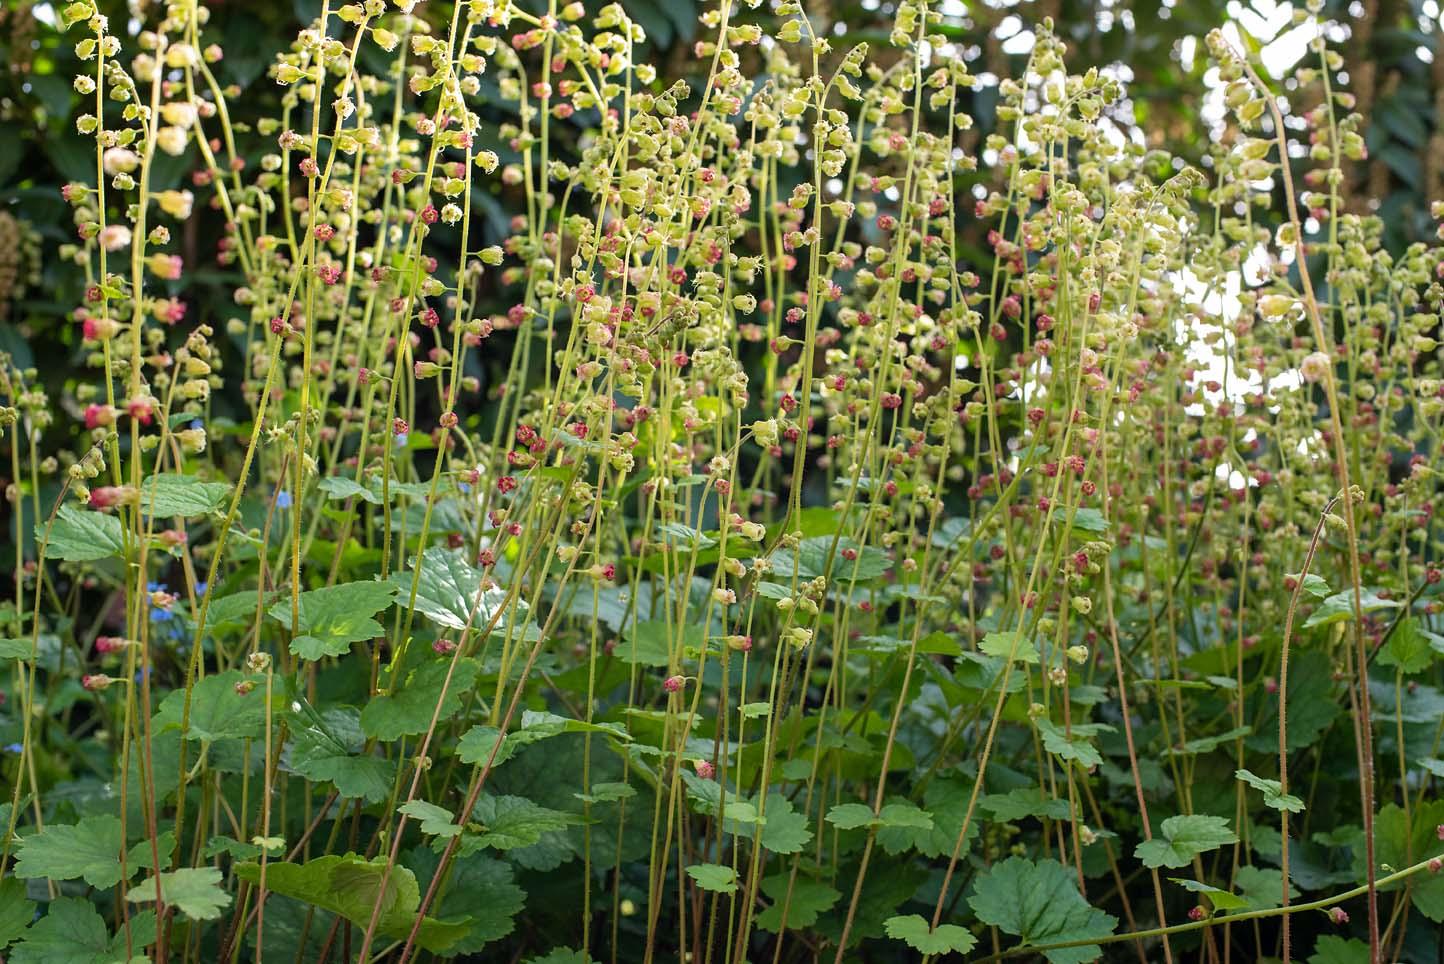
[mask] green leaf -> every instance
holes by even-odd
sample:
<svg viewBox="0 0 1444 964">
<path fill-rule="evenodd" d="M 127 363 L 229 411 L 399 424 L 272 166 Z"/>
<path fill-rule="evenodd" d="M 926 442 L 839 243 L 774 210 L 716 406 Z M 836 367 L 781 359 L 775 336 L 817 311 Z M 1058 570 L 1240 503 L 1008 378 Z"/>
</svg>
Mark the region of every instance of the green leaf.
<svg viewBox="0 0 1444 964">
<path fill-rule="evenodd" d="M 222 835 L 210 837 L 204 849 L 204 855 L 209 858 L 221 855 L 225 855 L 242 860 L 253 859 L 260 856 L 263 851 L 260 845 L 239 841 L 234 838 Z"/>
<path fill-rule="evenodd" d="M 1251 726 L 1247 725 L 1231 729 L 1227 732 L 1211 736 L 1202 737 L 1187 741 L 1180 746 L 1169 751 L 1173 755 L 1190 755 L 1210 752 L 1225 744 L 1232 743 L 1236 740 L 1250 735 L 1253 731 Z"/>
<path fill-rule="evenodd" d="M 357 581 L 300 593 L 297 600 L 299 611 L 297 624 L 292 627 L 292 601 L 284 598 L 273 605 L 267 613 L 298 635 L 290 642 L 290 652 L 306 660 L 345 655 L 353 644 L 382 636 L 386 630 L 371 617 L 392 605 L 397 588 L 393 584 L 373 581 Z"/>
<path fill-rule="evenodd" d="M 881 827 L 902 829 L 929 830 L 933 827 L 933 815 L 908 801 L 898 801 L 885 804 L 879 812 L 879 822 Z"/>
<path fill-rule="evenodd" d="M 141 507 L 149 515 L 167 518 L 177 516 L 187 517 L 205 515 L 219 508 L 231 491 L 231 484 L 223 482 L 206 482 L 195 476 L 173 473 L 163 473 L 148 477 L 141 487 Z"/>
<path fill-rule="evenodd" d="M 547 833 L 563 830 L 579 821 L 578 815 L 543 807 L 524 797 L 490 794 L 479 797 L 470 817 L 485 828 L 478 834 L 467 833 L 464 846 L 468 846 L 468 852 L 480 847 L 508 850 L 535 845 Z"/>
<path fill-rule="evenodd" d="M 1314 946 L 1314 952 L 1307 958 L 1307 964 L 1368 964 L 1370 957 L 1370 947 L 1361 940 L 1341 937 L 1336 935 L 1324 935 L 1319 937 Z"/>
<path fill-rule="evenodd" d="M 695 812 L 707 816 L 721 815 L 724 820 L 751 825 L 759 823 L 759 816 L 755 804 L 724 788 L 716 780 L 704 779 L 687 770 L 682 773 L 689 800 Z"/>
<path fill-rule="evenodd" d="M 1444 874 L 1429 874 L 1414 878 L 1417 882 L 1410 892 L 1412 905 L 1425 917 L 1436 923 L 1444 922 Z"/>
<path fill-rule="evenodd" d="M 941 924 L 935 929 L 931 929 L 927 920 L 916 914 L 890 917 L 885 923 L 886 932 L 889 937 L 903 941 L 910 947 L 922 954 L 933 955 L 952 953 L 968 953 L 976 944 L 976 938 L 967 930 L 957 925 Z"/>
<path fill-rule="evenodd" d="M 784 873 L 765 878 L 760 887 L 772 903 L 756 917 L 757 926 L 764 931 L 775 933 L 790 929 L 801 929 L 813 926 L 819 915 L 833 906 L 841 897 L 841 893 L 824 883 Z M 786 905 L 786 920 L 782 919 L 784 904 Z M 789 880 L 791 891 L 789 899 Z"/>
<path fill-rule="evenodd" d="M 688 866 L 685 871 L 697 884 L 702 889 L 713 892 L 731 894 L 737 891 L 737 874 L 731 866 L 712 863 L 705 863 Z"/>
<path fill-rule="evenodd" d="M 1250 910 L 1261 910 L 1281 906 L 1283 885 L 1282 871 L 1277 868 L 1268 868 L 1256 866 L 1244 866 L 1239 869 L 1235 876 L 1236 886 L 1246 900 Z M 1290 887 L 1291 900 L 1301 895 L 1291 882 Z"/>
<path fill-rule="evenodd" d="M 360 722 L 363 730 L 368 737 L 385 742 L 426 732 L 434 717 L 440 722 L 449 719 L 460 711 L 464 694 L 471 688 L 479 671 L 479 664 L 471 658 L 458 659 L 443 697 L 442 692 L 453 659 L 449 658 L 429 660 L 413 670 L 389 693 L 373 697 L 362 710 Z"/>
<path fill-rule="evenodd" d="M 979 808 L 993 815 L 993 819 L 999 822 L 1014 822 L 1030 817 L 1067 819 L 1069 812 L 1067 801 L 1045 794 L 1040 787 L 1014 788 L 1005 794 L 993 794 L 982 797 L 978 803 Z"/>
<path fill-rule="evenodd" d="M 773 574 L 782 580 L 789 580 L 795 575 L 804 581 L 827 575 L 829 582 L 849 583 L 853 581 L 865 581 L 881 576 L 892 566 L 884 550 L 870 546 L 861 546 L 854 540 L 845 537 L 837 539 L 834 552 L 834 536 L 827 535 L 803 539 L 796 549 L 780 549 L 772 556 Z M 857 553 L 856 558 L 851 560 L 844 557 L 845 550 Z M 832 553 L 831 567 L 827 566 L 829 553 Z"/>
<path fill-rule="evenodd" d="M 628 784 L 619 782 L 604 782 L 592 785 L 590 793 L 573 793 L 574 798 L 587 803 L 606 803 L 631 798 L 637 796 L 637 790 Z"/>
<path fill-rule="evenodd" d="M 775 854 L 798 854 L 812 840 L 812 832 L 808 815 L 795 810 L 792 803 L 784 794 L 775 791 L 767 796 L 764 812 L 765 820 L 761 835 L 761 844 L 768 851 Z"/>
<path fill-rule="evenodd" d="M 1422 631 L 1413 617 L 1405 617 L 1400 622 L 1388 641 L 1377 653 L 1377 662 L 1384 666 L 1395 666 L 1406 675 L 1421 672 L 1433 663 L 1437 655 L 1428 636 Z"/>
<path fill-rule="evenodd" d="M 431 547 L 421 556 L 421 575 L 417 585 L 415 610 L 444 628 L 459 630 L 469 628 L 478 634 L 489 625 L 507 597 L 506 591 L 497 587 L 483 588 L 487 581 L 483 572 L 468 563 L 463 557 L 461 550 L 451 550 L 441 547 Z M 393 574 L 390 581 L 398 589 L 397 604 L 405 608 L 410 603 L 413 572 Z M 497 630 L 504 631 L 508 621 L 525 612 L 525 602 L 517 601 L 513 612 L 498 620 Z M 534 638 L 535 627 L 529 627 L 528 638 Z"/>
<path fill-rule="evenodd" d="M 527 894 L 514 882 L 514 871 L 509 863 L 484 854 L 463 854 L 454 861 L 448 879 L 449 885 L 437 914 L 468 920 L 466 931 L 451 947 L 449 954 L 477 954 L 487 943 L 506 937 L 515 929 L 514 919 L 524 906 Z M 439 855 L 427 848 L 412 852 L 416 872 L 425 878 L 434 874 Z"/>
<path fill-rule="evenodd" d="M 122 881 L 120 853 L 123 846 L 122 825 L 118 817 L 107 815 L 83 817 L 76 825 L 50 824 L 43 831 L 20 840 L 16 853 L 15 877 L 59 881 L 81 878 L 95 888 L 109 888 Z"/>
<path fill-rule="evenodd" d="M 1244 908 L 1248 906 L 1247 900 L 1228 891 L 1194 880 L 1182 878 L 1169 878 L 1170 881 L 1183 887 L 1188 891 L 1205 895 L 1216 910 L 1225 911 Z"/>
<path fill-rule="evenodd" d="M 515 850 L 519 847 L 529 847 L 554 830 L 564 830 L 580 820 L 578 815 L 543 807 L 525 798 L 486 794 L 472 807 L 471 819 L 482 825 L 482 834 L 466 834 L 466 843 L 471 844 L 468 851 L 483 847 L 491 847 L 496 850 Z"/>
<path fill-rule="evenodd" d="M 26 887 L 19 879 L 13 878 L 0 879 L 0 951 L 21 936 L 33 919 L 36 905 L 26 897 Z"/>
<path fill-rule="evenodd" d="M 1305 808 L 1304 802 L 1299 798 L 1282 792 L 1282 785 L 1280 781 L 1261 778 L 1246 769 L 1238 769 L 1235 774 L 1237 779 L 1241 780 L 1263 793 L 1266 806 L 1282 811 L 1286 810 L 1293 813 L 1302 812 Z"/>
<path fill-rule="evenodd" d="M 266 708 L 264 687 L 257 687 L 247 692 L 237 691 L 237 684 L 255 678 L 238 670 L 208 675 L 192 687 L 189 724 L 185 738 L 209 743 L 225 739 L 255 739 L 263 735 Z M 183 718 L 185 694 L 183 690 L 174 690 L 164 699 L 155 719 L 165 729 L 179 729 Z"/>
<path fill-rule="evenodd" d="M 520 728 L 501 739 L 502 744 L 493 758 L 491 752 L 501 735 L 495 727 L 484 725 L 475 726 L 466 732 L 458 743 L 458 755 L 464 764 L 483 765 L 491 758 L 493 768 L 511 758 L 522 747 L 566 733 L 598 733 L 623 741 L 631 740 L 623 727 L 614 723 L 593 723 L 562 717 L 554 713 L 524 710 Z"/>
<path fill-rule="evenodd" d="M 30 660 L 35 656 L 31 639 L 0 638 L 0 659 L 11 659 Z"/>
<path fill-rule="evenodd" d="M 700 551 L 716 545 L 718 541 L 704 533 L 680 523 L 668 522 L 658 526 L 659 533 L 667 538 L 659 539 L 660 544 L 677 550 L 688 551 Z"/>
<path fill-rule="evenodd" d="M 679 637 L 679 645 L 684 648 L 693 648 L 700 650 L 705 640 L 705 626 L 699 623 L 682 626 L 670 626 L 663 620 L 641 620 L 626 631 L 626 639 L 615 647 L 614 654 L 619 660 L 631 664 L 666 668 L 671 663 L 671 639 L 674 634 Z"/>
<path fill-rule="evenodd" d="M 373 907 L 380 903 L 377 933 L 394 940 L 405 940 L 411 931 L 420 902 L 420 892 L 415 875 L 409 868 L 397 866 L 386 871 L 387 858 L 383 854 L 369 861 L 355 854 L 325 856 L 301 864 L 277 861 L 266 864 L 267 890 L 333 912 L 364 929 L 371 922 Z M 465 935 L 471 922 L 467 919 L 441 921 L 431 917 L 424 917 L 418 936 L 418 944 L 435 953 L 444 953 Z M 260 881 L 260 864 L 248 862 L 234 865 L 235 876 L 252 883 Z"/>
<path fill-rule="evenodd" d="M 342 798 L 360 798 L 374 804 L 388 798 L 395 777 L 396 765 L 393 761 L 364 752 L 366 737 L 361 727 L 359 711 L 349 707 L 339 707 L 327 710 L 318 716 L 294 718 L 290 731 L 291 735 L 283 761 L 290 771 L 314 782 L 332 782 Z"/>
<path fill-rule="evenodd" d="M 359 498 L 372 504 L 381 505 L 381 498 L 377 493 L 347 477 L 339 476 L 330 476 L 321 480 L 318 484 L 318 488 L 332 500 L 343 500 L 353 498 Z"/>
<path fill-rule="evenodd" d="M 159 893 L 166 906 L 175 908 L 191 920 L 214 920 L 220 916 L 222 910 L 230 904 L 232 898 L 221 887 L 222 875 L 220 870 L 210 867 L 180 869 L 159 874 Z M 152 876 L 131 888 L 126 894 L 127 901 L 134 903 L 147 903 L 155 901 L 157 896 L 157 878 Z"/>
<path fill-rule="evenodd" d="M 114 516 L 96 511 L 88 511 L 68 504 L 61 507 L 50 530 L 46 551 L 46 558 L 75 562 L 93 561 L 123 555 L 124 537 L 120 520 Z M 42 522 L 35 525 L 37 543 L 46 539 L 46 524 Z"/>
<path fill-rule="evenodd" d="M 1062 760 L 1076 762 L 1085 769 L 1100 765 L 1103 757 L 1088 738 L 1102 731 L 1111 731 L 1112 727 L 1102 724 L 1074 724 L 1070 735 L 1047 719 L 1040 718 L 1034 722 L 1041 736 L 1045 749 Z"/>
<path fill-rule="evenodd" d="M 1100 938 L 1112 934 L 1117 922 L 1113 917 L 1089 905 L 1078 890 L 1074 872 L 1055 860 L 1045 859 L 1036 862 L 1020 857 L 1011 857 L 994 865 L 977 879 L 970 903 L 979 920 L 1020 938 L 1026 946 Z M 1044 951 L 1044 956 L 1053 964 L 1081 964 L 1095 959 L 1102 954 L 1097 944 Z"/>
<path fill-rule="evenodd" d="M 1316 574 L 1310 573 L 1304 577 L 1302 588 L 1304 592 L 1317 598 L 1324 598 L 1330 595 L 1332 591 L 1325 580 Z M 1295 580 L 1299 578 L 1297 573 L 1286 574 L 1286 580 Z"/>
<path fill-rule="evenodd" d="M 855 829 L 872 825 L 875 819 L 872 808 L 860 803 L 850 803 L 832 806 L 826 814 L 826 821 L 841 829 L 846 830 Z"/>
<path fill-rule="evenodd" d="M 918 829 L 907 831 L 911 847 L 928 858 L 951 857 L 963 828 L 963 823 L 972 789 L 972 782 L 941 777 L 929 783 L 924 794 L 924 803 L 932 815 L 932 827 L 926 830 Z M 883 828 L 878 835 L 878 839 L 886 848 L 890 843 L 897 849 L 897 841 L 890 839 L 895 835 L 902 835 L 905 831 Z M 968 837 L 960 854 L 967 854 L 966 847 L 979 832 L 983 820 L 974 819 L 969 822 Z"/>
<path fill-rule="evenodd" d="M 1109 524 L 1100 510 L 1090 507 L 1081 507 L 1075 510 L 1072 521 L 1073 528 L 1089 532 L 1104 532 L 1108 530 Z"/>
<path fill-rule="evenodd" d="M 1179 868 L 1188 866 L 1195 855 L 1237 842 L 1237 837 L 1229 828 L 1227 818 L 1208 815 L 1177 815 L 1162 822 L 1159 835 L 1151 840 L 1140 842 L 1135 849 L 1135 856 L 1150 868 L 1166 867 Z"/>
<path fill-rule="evenodd" d="M 581 951 L 566 947 L 553 949 L 544 955 L 527 958 L 522 964 L 596 964 L 593 958 Z"/>
<path fill-rule="evenodd" d="M 1305 622 L 1304 629 L 1310 629 L 1328 625 L 1354 618 L 1354 591 L 1350 589 L 1327 597 Z M 1400 601 L 1382 599 L 1373 588 L 1364 588 L 1360 595 L 1360 608 L 1363 614 L 1387 608 L 1397 608 L 1403 605 Z"/>
<path fill-rule="evenodd" d="M 447 838 L 461 834 L 462 828 L 453 822 L 453 815 L 451 811 L 425 801 L 411 800 L 400 807 L 399 812 L 419 821 L 421 832 L 425 835 Z"/>
<path fill-rule="evenodd" d="M 130 940 L 138 956 L 132 959 L 128 952 L 125 932 L 110 938 L 104 921 L 88 901 L 70 897 L 62 897 L 50 902 L 45 916 L 30 926 L 21 942 L 11 949 L 7 957 L 8 964 L 125 964 L 133 960 L 146 960 L 139 952 L 155 940 L 156 930 L 154 914 L 149 911 L 130 916 Z"/>
<path fill-rule="evenodd" d="M 214 631 L 220 626 L 232 624 L 251 625 L 258 612 L 264 613 L 265 602 L 275 597 L 274 593 L 267 593 L 258 605 L 258 593 L 252 589 L 224 595 L 218 598 L 213 597 L 207 610 L 207 623 L 210 630 Z"/>
<path fill-rule="evenodd" d="M 475 765 L 486 765 L 489 761 L 493 768 L 499 766 L 513 756 L 518 745 L 510 738 L 516 734 L 504 737 L 498 728 L 488 725 L 477 725 L 468 730 L 457 743 L 457 754 L 462 762 Z M 500 746 L 493 752 L 499 742 Z"/>
<path fill-rule="evenodd" d="M 1291 661 L 1287 690 L 1288 750 L 1296 750 L 1313 745 L 1340 713 L 1345 700 L 1333 698 L 1338 686 L 1334 678 L 1334 665 L 1328 654 L 1317 648 L 1301 650 Z M 1249 701 L 1254 731 L 1246 740 L 1246 747 L 1259 752 L 1277 754 L 1277 743 L 1279 698 L 1277 694 L 1269 694 L 1263 687 L 1257 687 Z"/>
<path fill-rule="evenodd" d="M 987 655 L 1011 661 L 1016 660 L 1031 664 L 1040 663 L 1040 656 L 1034 644 L 1016 632 L 988 632 L 979 644 L 980 651 Z"/>
</svg>

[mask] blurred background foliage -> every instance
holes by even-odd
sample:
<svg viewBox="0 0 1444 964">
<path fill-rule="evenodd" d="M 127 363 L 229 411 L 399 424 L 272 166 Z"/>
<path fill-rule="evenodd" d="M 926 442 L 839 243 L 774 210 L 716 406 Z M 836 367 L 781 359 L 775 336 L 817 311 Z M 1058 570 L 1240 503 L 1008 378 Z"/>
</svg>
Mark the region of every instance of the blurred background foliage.
<svg viewBox="0 0 1444 964">
<path fill-rule="evenodd" d="M 1052 0 L 1018 3 L 941 0 L 945 28 L 983 81 L 966 107 L 977 121 L 961 146 L 975 152 L 995 128 L 998 79 L 1019 75 L 1031 48 L 1031 26 L 1050 16 L 1071 49 L 1074 70 L 1097 66 L 1125 83 L 1129 95 L 1107 118 L 1121 136 L 1145 142 L 1208 169 L 1210 148 L 1224 131 L 1220 92 L 1203 52 L 1203 38 L 1214 26 L 1225 25 L 1237 42 L 1251 46 L 1288 98 L 1293 67 L 1308 53 L 1306 36 L 1292 24 L 1293 5 L 1264 0 Z M 57 30 L 54 4 L 9 0 L 0 5 L 0 346 L 23 367 L 38 366 L 52 398 L 66 398 L 65 381 L 83 370 L 83 348 L 71 317 L 89 281 L 83 268 L 61 255 L 76 230 L 59 190 L 67 181 L 95 182 L 94 146 L 75 133 L 72 120 L 82 109 L 71 83 L 79 67 L 71 40 Z M 1330 42 L 1344 54 L 1358 108 L 1368 122 L 1369 159 L 1346 170 L 1355 210 L 1382 215 L 1390 248 L 1397 250 L 1431 230 L 1427 202 L 1444 197 L 1444 37 L 1438 0 L 1326 0 Z M 317 0 L 201 0 L 212 12 L 206 41 L 223 47 L 218 77 L 229 86 L 231 116 L 242 122 L 279 113 L 280 89 L 266 73 L 274 58 L 317 13 Z M 221 233 L 219 212 L 199 202 L 180 239 L 186 272 L 170 293 L 188 306 L 177 334 L 203 320 L 223 333 L 227 319 L 240 314 L 231 296 L 241 277 L 215 258 Z M 693 53 L 705 0 L 623 0 L 627 11 L 649 34 L 646 55 L 658 67 L 659 85 L 678 77 L 698 83 L 705 66 Z M 886 43 L 894 6 L 883 0 L 811 0 L 805 5 L 819 31 L 833 36 L 838 57 L 858 41 L 869 41 L 877 61 L 895 56 Z M 524 210 L 524 193 L 488 178 L 474 199 L 486 244 L 502 240 L 512 217 Z M 201 165 L 193 147 L 182 157 L 160 157 L 152 189 L 187 186 Z M 149 0 L 100 0 L 113 23 L 138 28 Z M 514 105 L 500 100 L 494 86 L 482 89 L 480 108 L 489 125 L 515 119 Z M 959 206 L 960 233 L 981 260 L 983 225 L 972 221 L 970 207 Z M 253 161 L 275 144 L 252 133 L 241 135 L 240 151 Z M 427 0 L 417 13 L 438 22 L 449 20 L 452 7 L 446 0 Z M 504 312 L 516 296 L 490 280 L 494 312 Z M 517 158 L 498 135 L 491 145 L 506 163 Z M 72 420 L 59 418 L 51 431 L 69 434 Z M 960 195 L 991 185 L 959 184 Z M 546 0 L 519 0 L 540 12 Z M 570 125 L 575 133 L 587 122 L 579 116 Z M 438 231 L 439 254 L 448 239 Z"/>
</svg>

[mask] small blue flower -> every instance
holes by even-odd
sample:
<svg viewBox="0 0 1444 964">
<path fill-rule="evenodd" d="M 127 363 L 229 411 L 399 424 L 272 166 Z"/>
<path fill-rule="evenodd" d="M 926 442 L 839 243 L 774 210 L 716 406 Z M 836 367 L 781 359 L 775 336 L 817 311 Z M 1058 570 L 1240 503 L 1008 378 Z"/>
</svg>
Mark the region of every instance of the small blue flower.
<svg viewBox="0 0 1444 964">
<path fill-rule="evenodd" d="M 283 510 L 289 509 L 293 503 L 293 499 L 288 490 L 281 490 L 276 497 L 276 507 Z"/>
<path fill-rule="evenodd" d="M 205 423 L 200 419 L 195 419 L 190 422 L 189 428 L 198 430 L 203 428 Z"/>
<path fill-rule="evenodd" d="M 3 747 L 3 751 L 8 754 L 19 755 L 23 749 L 22 743 L 12 743 Z"/>
<path fill-rule="evenodd" d="M 395 442 L 398 448 L 404 448 L 407 444 L 409 436 L 408 433 L 398 433 L 394 435 Z"/>
</svg>

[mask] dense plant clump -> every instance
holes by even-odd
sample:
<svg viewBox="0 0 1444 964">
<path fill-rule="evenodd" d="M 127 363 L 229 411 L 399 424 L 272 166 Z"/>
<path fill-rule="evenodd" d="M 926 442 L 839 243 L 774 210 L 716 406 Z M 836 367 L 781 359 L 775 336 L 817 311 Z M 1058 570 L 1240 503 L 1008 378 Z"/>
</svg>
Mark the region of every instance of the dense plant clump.
<svg viewBox="0 0 1444 964">
<path fill-rule="evenodd" d="M 1209 37 L 1229 129 L 1201 172 L 1129 135 L 1111 72 L 1068 73 L 1064 45 L 1043 22 L 1024 73 L 997 86 L 1004 135 L 972 136 L 973 74 L 930 3 L 901 2 L 885 43 L 827 33 L 799 4 L 720 1 L 703 15 L 702 87 L 660 76 L 625 5 L 320 1 L 316 20 L 270 65 L 279 111 L 253 116 L 222 81 L 203 3 L 141 4 L 128 25 L 79 0 L 58 10 L 79 58 L 90 176 L 64 189 L 78 238 L 62 251 L 89 279 L 72 312 L 85 360 L 58 398 L 6 358 L 0 413 L 15 553 L 2 629 L 0 947 L 8 961 L 747 961 L 967 959 L 1433 961 L 1444 951 L 1443 601 L 1434 521 L 1444 381 L 1436 351 L 1444 257 L 1423 243 L 1391 256 L 1379 219 L 1346 212 L 1341 166 L 1367 153 L 1337 55 L 1319 38 L 1282 99 L 1220 32 Z M 224 225 L 203 264 L 234 278 L 231 314 L 194 317 L 187 286 L 213 283 L 177 236 L 203 220 Z M 36 270 L 23 222 L 1 213 L 0 304 Z M 519 199 L 504 242 L 488 246 L 478 226 L 497 188 Z M 155 171 L 181 163 L 187 187 L 155 189 Z M 499 102 L 514 112 L 497 127 L 479 112 Z M 986 224 L 986 250 L 962 237 Z"/>
</svg>

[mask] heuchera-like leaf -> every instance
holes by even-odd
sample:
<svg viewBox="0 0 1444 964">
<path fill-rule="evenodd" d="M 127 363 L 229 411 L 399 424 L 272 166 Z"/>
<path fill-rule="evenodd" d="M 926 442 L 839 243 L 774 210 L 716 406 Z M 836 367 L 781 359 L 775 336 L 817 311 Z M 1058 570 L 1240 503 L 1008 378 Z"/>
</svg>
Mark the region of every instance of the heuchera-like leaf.
<svg viewBox="0 0 1444 964">
<path fill-rule="evenodd" d="M 1135 849 L 1135 856 L 1150 868 L 1180 868 L 1188 866 L 1196 855 L 1236 842 L 1238 837 L 1229 828 L 1227 818 L 1208 815 L 1178 815 L 1164 820 L 1157 835 L 1151 840 L 1140 842 Z"/>
<path fill-rule="evenodd" d="M 360 724 L 360 713 L 351 707 L 336 707 L 313 717 L 296 714 L 292 715 L 291 734 L 283 758 L 284 765 L 290 771 L 313 781 L 333 783 L 342 798 L 359 798 L 375 804 L 388 797 L 394 780 L 396 767 L 395 761 L 364 752 L 366 738 Z"/>
<path fill-rule="evenodd" d="M 269 615 L 297 634 L 290 644 L 290 652 L 308 661 L 328 656 L 341 656 L 348 652 L 353 644 L 382 636 L 385 630 L 372 616 L 392 605 L 396 591 L 394 584 L 371 581 L 357 581 L 300 593 L 296 601 L 299 610 L 296 625 L 292 626 L 292 601 L 288 597 L 278 601 L 268 610 Z"/>
<path fill-rule="evenodd" d="M 364 928 L 370 923 L 373 907 L 380 904 L 377 932 L 392 939 L 404 940 L 410 932 L 420 903 L 420 891 L 415 874 L 407 867 L 393 867 L 386 873 L 387 858 L 383 854 L 370 861 L 356 854 L 322 856 L 302 864 L 278 861 L 267 863 L 266 884 L 268 890 L 331 911 Z M 428 916 L 423 919 L 418 938 L 421 947 L 436 953 L 444 953 L 466 934 L 471 922 L 469 918 L 442 921 Z M 242 880 L 259 883 L 261 865 L 249 862 L 235 864 L 235 873 Z"/>
<path fill-rule="evenodd" d="M 152 876 L 133 886 L 126 894 L 126 899 L 133 903 L 147 903 L 157 901 L 157 890 L 166 905 L 175 908 L 192 920 L 214 920 L 220 916 L 222 910 L 230 904 L 232 897 L 221 888 L 222 873 L 218 869 L 211 867 L 185 868 L 159 874 L 159 889 L 156 878 Z"/>
<path fill-rule="evenodd" d="M 970 903 L 980 920 L 1019 938 L 1027 945 L 1040 945 L 1098 938 L 1112 934 L 1117 922 L 1113 917 L 1089 905 L 1078 891 L 1074 872 L 1055 860 L 1046 859 L 1035 862 L 1021 857 L 1013 857 L 995 864 L 978 878 Z M 1044 955 L 1053 964 L 1079 964 L 1096 959 L 1102 951 L 1096 944 L 1043 951 Z"/>
<path fill-rule="evenodd" d="M 731 894 L 737 892 L 737 874 L 731 866 L 709 863 L 687 866 L 686 872 L 699 888 L 712 892 Z"/>
<path fill-rule="evenodd" d="M 447 686 L 447 679 L 451 656 L 440 659 L 429 659 L 413 670 L 389 692 L 372 698 L 361 712 L 361 726 L 367 736 L 385 742 L 426 732 L 435 714 L 437 721 L 445 721 L 461 710 L 463 696 L 470 690 L 480 666 L 473 658 L 458 659 Z"/>
<path fill-rule="evenodd" d="M 885 923 L 887 936 L 903 941 L 919 953 L 927 955 L 938 955 L 950 953 L 968 953 L 976 944 L 976 938 L 967 930 L 957 925 L 941 924 L 936 928 L 930 928 L 928 921 L 918 914 L 891 917 Z"/>
</svg>

